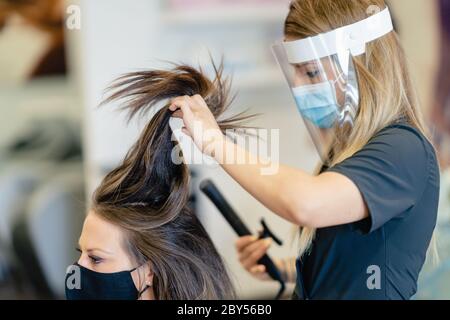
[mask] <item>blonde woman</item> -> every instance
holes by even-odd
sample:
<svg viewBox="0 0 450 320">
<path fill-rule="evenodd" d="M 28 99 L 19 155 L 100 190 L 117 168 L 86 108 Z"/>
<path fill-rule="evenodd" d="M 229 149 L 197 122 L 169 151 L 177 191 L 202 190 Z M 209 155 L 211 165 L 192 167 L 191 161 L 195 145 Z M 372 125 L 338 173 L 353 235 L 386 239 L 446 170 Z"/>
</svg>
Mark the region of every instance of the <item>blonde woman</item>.
<svg viewBox="0 0 450 320">
<path fill-rule="evenodd" d="M 274 51 L 290 85 L 299 110 L 324 162 L 317 176 L 281 165 L 277 174 L 269 176 L 261 175 L 262 166 L 251 164 L 230 164 L 222 160 L 232 151 L 238 159 L 250 159 L 249 163 L 262 163 L 221 134 L 215 119 L 201 96 L 186 96 L 173 99 L 170 109 L 176 117 L 184 119 L 185 130 L 201 150 L 219 161 L 227 173 L 270 210 L 300 228 L 300 250 L 296 265 L 296 286 L 294 298 L 303 299 L 410 299 L 417 291 L 417 279 L 422 268 L 435 226 L 439 191 L 439 170 L 434 149 L 427 137 L 419 105 L 409 77 L 404 53 L 392 25 L 390 13 L 383 0 L 298 0 L 292 2 L 285 23 L 285 40 L 274 47 Z M 265 278 L 265 269 L 256 263 L 270 245 L 250 237 L 238 240 L 238 248 L 241 262 L 248 271 L 261 278 Z M 279 264 L 287 276 L 294 263 L 288 260 Z M 209 135 L 202 135 L 196 128 L 200 123 Z"/>
</svg>

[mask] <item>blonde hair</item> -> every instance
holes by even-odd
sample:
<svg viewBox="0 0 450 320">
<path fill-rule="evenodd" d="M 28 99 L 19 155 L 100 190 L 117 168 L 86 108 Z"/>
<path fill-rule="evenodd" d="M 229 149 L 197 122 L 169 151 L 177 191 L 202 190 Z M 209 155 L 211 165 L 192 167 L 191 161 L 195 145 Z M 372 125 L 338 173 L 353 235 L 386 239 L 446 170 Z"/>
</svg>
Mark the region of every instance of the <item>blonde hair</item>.
<svg viewBox="0 0 450 320">
<path fill-rule="evenodd" d="M 328 160 L 331 167 L 351 157 L 365 146 L 379 131 L 403 118 L 430 140 L 420 108 L 419 103 L 407 66 L 406 57 L 396 32 L 392 32 L 387 35 L 368 44 L 365 55 L 352 58 L 357 73 L 360 96 L 359 111 L 353 130 L 337 133 L 347 138 L 338 140 L 333 149 L 333 156 Z M 291 4 L 289 13 L 286 19 L 284 31 L 286 37 L 298 39 L 302 39 L 335 29 L 364 19 L 374 12 L 374 8 L 383 9 L 387 6 L 383 0 L 294 0 Z M 301 228 L 299 242 L 300 256 L 304 254 L 310 247 L 317 230 L 310 228 Z M 436 251 L 434 235 L 431 246 Z"/>
</svg>

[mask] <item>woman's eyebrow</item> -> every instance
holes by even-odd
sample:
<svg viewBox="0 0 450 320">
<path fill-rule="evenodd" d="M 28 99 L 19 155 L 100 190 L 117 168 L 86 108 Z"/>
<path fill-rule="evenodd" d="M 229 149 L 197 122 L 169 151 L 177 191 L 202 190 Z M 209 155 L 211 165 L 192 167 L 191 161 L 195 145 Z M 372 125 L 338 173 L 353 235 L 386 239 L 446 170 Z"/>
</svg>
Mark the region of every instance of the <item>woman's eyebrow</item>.
<svg viewBox="0 0 450 320">
<path fill-rule="evenodd" d="M 113 253 L 109 251 L 103 249 L 97 248 L 92 248 L 85 250 L 88 252 L 92 252 L 96 251 L 98 252 L 102 252 L 108 255 L 112 255 Z"/>
<path fill-rule="evenodd" d="M 97 248 L 91 248 L 86 250 L 88 252 L 90 252 L 99 251 L 109 255 L 112 255 L 113 253 L 109 251 L 103 249 Z"/>
<path fill-rule="evenodd" d="M 311 66 L 309 65 L 313 66 L 317 66 L 317 64 L 313 62 L 302 62 L 304 63 L 300 63 L 292 64 L 298 67 L 302 67 Z"/>
<path fill-rule="evenodd" d="M 103 249 L 97 248 L 91 248 L 84 250 L 88 252 L 99 251 L 105 253 L 109 255 L 112 255 L 113 253 L 109 251 Z M 78 242 L 78 247 L 81 248 L 83 247 Z"/>
</svg>

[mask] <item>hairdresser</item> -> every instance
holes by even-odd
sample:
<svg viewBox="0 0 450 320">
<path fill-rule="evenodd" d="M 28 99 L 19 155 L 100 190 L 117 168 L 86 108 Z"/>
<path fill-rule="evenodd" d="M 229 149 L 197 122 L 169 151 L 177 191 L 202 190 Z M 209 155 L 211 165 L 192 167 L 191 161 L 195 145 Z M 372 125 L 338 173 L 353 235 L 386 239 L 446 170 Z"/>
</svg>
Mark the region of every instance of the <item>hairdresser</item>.
<svg viewBox="0 0 450 320">
<path fill-rule="evenodd" d="M 439 170 L 434 148 L 429 142 L 419 104 L 407 70 L 406 58 L 392 23 L 390 12 L 383 0 L 298 0 L 292 2 L 284 27 L 284 40 L 272 48 L 288 81 L 299 111 L 303 118 L 322 159 L 320 170 L 313 175 L 303 171 L 280 165 L 277 173 L 269 176 L 261 174 L 262 161 L 221 134 L 215 119 L 202 96 L 185 96 L 174 99 L 170 107 L 174 116 L 184 119 L 184 132 L 192 137 L 196 145 L 206 154 L 215 158 L 240 185 L 274 213 L 300 228 L 300 247 L 297 259 L 288 259 L 278 266 L 296 270 L 294 299 L 409 299 L 416 293 L 418 280 L 428 249 L 433 247 L 432 235 L 435 228 L 439 194 Z M 237 245 L 241 263 L 250 272 L 263 280 L 265 269 L 256 263 L 267 249 L 268 245 L 248 236 L 239 240 Z M 227 164 L 223 159 L 232 151 L 240 159 L 250 159 L 249 164 Z M 204 135 L 194 128 L 199 124 L 210 133 Z"/>
</svg>

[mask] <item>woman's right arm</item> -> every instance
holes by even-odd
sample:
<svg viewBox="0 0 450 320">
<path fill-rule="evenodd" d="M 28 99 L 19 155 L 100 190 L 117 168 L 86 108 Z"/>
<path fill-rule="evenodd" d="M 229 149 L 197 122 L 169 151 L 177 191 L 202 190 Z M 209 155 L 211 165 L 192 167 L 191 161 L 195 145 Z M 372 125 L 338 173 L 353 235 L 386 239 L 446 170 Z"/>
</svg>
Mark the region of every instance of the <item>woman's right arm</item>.
<svg viewBox="0 0 450 320">
<path fill-rule="evenodd" d="M 272 281 L 272 280 L 265 270 L 265 266 L 258 264 L 258 261 L 266 254 L 272 243 L 272 239 L 259 239 L 254 236 L 245 236 L 238 239 L 236 243 L 236 247 L 240 262 L 245 269 L 254 277 L 263 281 Z M 272 259 L 280 271 L 286 283 L 295 283 L 296 279 L 296 267 L 295 265 L 296 259 L 292 257 L 293 258 L 281 259 Z"/>
</svg>

